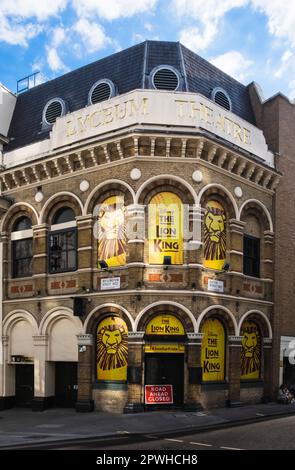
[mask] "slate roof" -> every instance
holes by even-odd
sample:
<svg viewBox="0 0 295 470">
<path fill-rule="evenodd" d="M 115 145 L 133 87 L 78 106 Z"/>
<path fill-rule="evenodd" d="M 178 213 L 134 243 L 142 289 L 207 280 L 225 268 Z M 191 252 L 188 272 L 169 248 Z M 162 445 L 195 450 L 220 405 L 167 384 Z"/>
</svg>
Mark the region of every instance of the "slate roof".
<svg viewBox="0 0 295 470">
<path fill-rule="evenodd" d="M 139 44 L 89 64 L 31 89 L 18 95 L 15 109 L 9 131 L 10 143 L 4 146 L 4 151 L 9 151 L 48 138 L 50 132 L 42 130 L 42 112 L 47 102 L 52 98 L 59 97 L 65 101 L 70 112 L 84 108 L 87 104 L 89 91 L 92 85 L 100 79 L 105 78 L 111 79 L 116 86 L 119 95 L 135 89 L 152 88 L 150 80 L 150 74 L 154 67 L 164 64 L 175 67 L 183 78 L 182 91 L 197 92 L 210 99 L 212 90 L 218 86 L 223 88 L 231 98 L 232 110 L 235 114 L 253 124 L 255 123 L 247 87 L 237 81 L 182 45 L 177 42 L 146 41 Z"/>
</svg>

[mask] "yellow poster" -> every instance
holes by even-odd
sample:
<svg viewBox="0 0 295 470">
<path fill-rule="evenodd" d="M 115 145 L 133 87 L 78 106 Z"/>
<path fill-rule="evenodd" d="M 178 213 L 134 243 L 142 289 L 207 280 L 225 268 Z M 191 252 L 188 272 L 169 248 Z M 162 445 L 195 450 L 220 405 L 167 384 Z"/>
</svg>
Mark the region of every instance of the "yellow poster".
<svg viewBox="0 0 295 470">
<path fill-rule="evenodd" d="M 261 361 L 261 338 L 259 330 L 257 325 L 253 322 L 248 321 L 243 323 L 241 331 L 241 336 L 243 336 L 242 342 L 241 359 L 241 380 L 254 379 L 260 379 Z"/>
<path fill-rule="evenodd" d="M 125 215 L 124 198 L 121 196 L 113 196 L 106 199 L 101 205 L 99 212 L 98 227 L 99 227 L 98 242 L 98 260 L 103 260 L 107 262 L 108 266 L 120 266 L 126 264 L 126 250 L 127 242 L 126 238 Z"/>
<path fill-rule="evenodd" d="M 153 196 L 149 204 L 148 234 L 149 260 L 149 264 L 163 264 L 164 256 L 171 256 L 171 264 L 183 264 L 183 214 L 182 201 L 176 194 L 169 192 L 162 192 Z"/>
<path fill-rule="evenodd" d="M 219 202 L 212 200 L 207 203 L 204 221 L 204 266 L 212 269 L 221 270 L 226 260 L 226 218 L 223 206 Z"/>
<path fill-rule="evenodd" d="M 98 324 L 97 331 L 97 354 L 96 358 L 97 368 L 97 379 L 102 380 L 116 380 L 123 381 L 127 380 L 128 345 L 127 340 L 128 331 L 125 323 L 121 318 L 115 317 L 107 317 Z"/>
<path fill-rule="evenodd" d="M 184 335 L 185 333 L 184 327 L 179 319 L 172 315 L 168 315 L 161 314 L 163 315 L 158 315 L 153 318 L 148 324 L 146 328 L 146 335 Z"/>
<path fill-rule="evenodd" d="M 210 318 L 204 322 L 201 332 L 205 334 L 202 341 L 201 356 L 202 372 L 203 370 L 202 381 L 219 381 L 224 380 L 225 364 L 225 334 L 223 325 L 218 319 Z"/>
</svg>

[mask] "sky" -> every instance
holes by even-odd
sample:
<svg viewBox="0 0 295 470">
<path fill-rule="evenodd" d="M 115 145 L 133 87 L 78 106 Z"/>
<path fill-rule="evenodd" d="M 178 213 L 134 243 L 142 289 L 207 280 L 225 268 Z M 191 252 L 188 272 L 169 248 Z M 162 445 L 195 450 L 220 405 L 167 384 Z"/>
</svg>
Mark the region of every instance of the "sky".
<svg viewBox="0 0 295 470">
<path fill-rule="evenodd" d="M 41 83 L 84 65 L 148 39 L 155 40 L 179 41 L 186 46 L 244 84 L 254 81 L 260 85 L 264 100 L 280 91 L 291 99 L 295 99 L 295 0 L 289 0 L 89 0 L 0 0 L 0 82 L 13 91 L 16 91 L 16 81 L 38 70 L 37 83 Z"/>
</svg>

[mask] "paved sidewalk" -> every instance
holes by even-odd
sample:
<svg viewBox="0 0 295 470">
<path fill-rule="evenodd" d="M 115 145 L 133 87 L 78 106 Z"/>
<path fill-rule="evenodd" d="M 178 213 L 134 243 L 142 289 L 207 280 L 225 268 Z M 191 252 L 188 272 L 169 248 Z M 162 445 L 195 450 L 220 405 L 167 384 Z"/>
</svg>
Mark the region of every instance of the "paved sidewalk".
<svg viewBox="0 0 295 470">
<path fill-rule="evenodd" d="M 285 405 L 274 403 L 250 405 L 235 408 L 218 408 L 200 412 L 168 411 L 157 411 L 122 415 L 99 412 L 87 413 L 79 413 L 71 409 L 52 409 L 41 412 L 32 412 L 31 410 L 15 408 L 0 412 L 0 447 L 34 444 L 45 442 L 62 441 L 69 441 L 77 439 L 113 437 L 124 434 L 154 434 L 177 435 L 177 433 L 187 433 L 215 429 L 249 423 L 289 415 L 295 415 L 295 404 Z"/>
</svg>

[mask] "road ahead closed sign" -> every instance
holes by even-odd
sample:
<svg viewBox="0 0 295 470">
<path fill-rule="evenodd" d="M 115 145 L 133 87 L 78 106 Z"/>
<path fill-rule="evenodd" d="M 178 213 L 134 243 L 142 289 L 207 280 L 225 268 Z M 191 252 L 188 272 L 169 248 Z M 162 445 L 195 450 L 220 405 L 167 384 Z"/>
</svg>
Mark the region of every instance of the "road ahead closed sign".
<svg viewBox="0 0 295 470">
<path fill-rule="evenodd" d="M 145 385 L 145 403 L 150 405 L 157 404 L 173 404 L 173 386 L 171 385 Z"/>
</svg>

